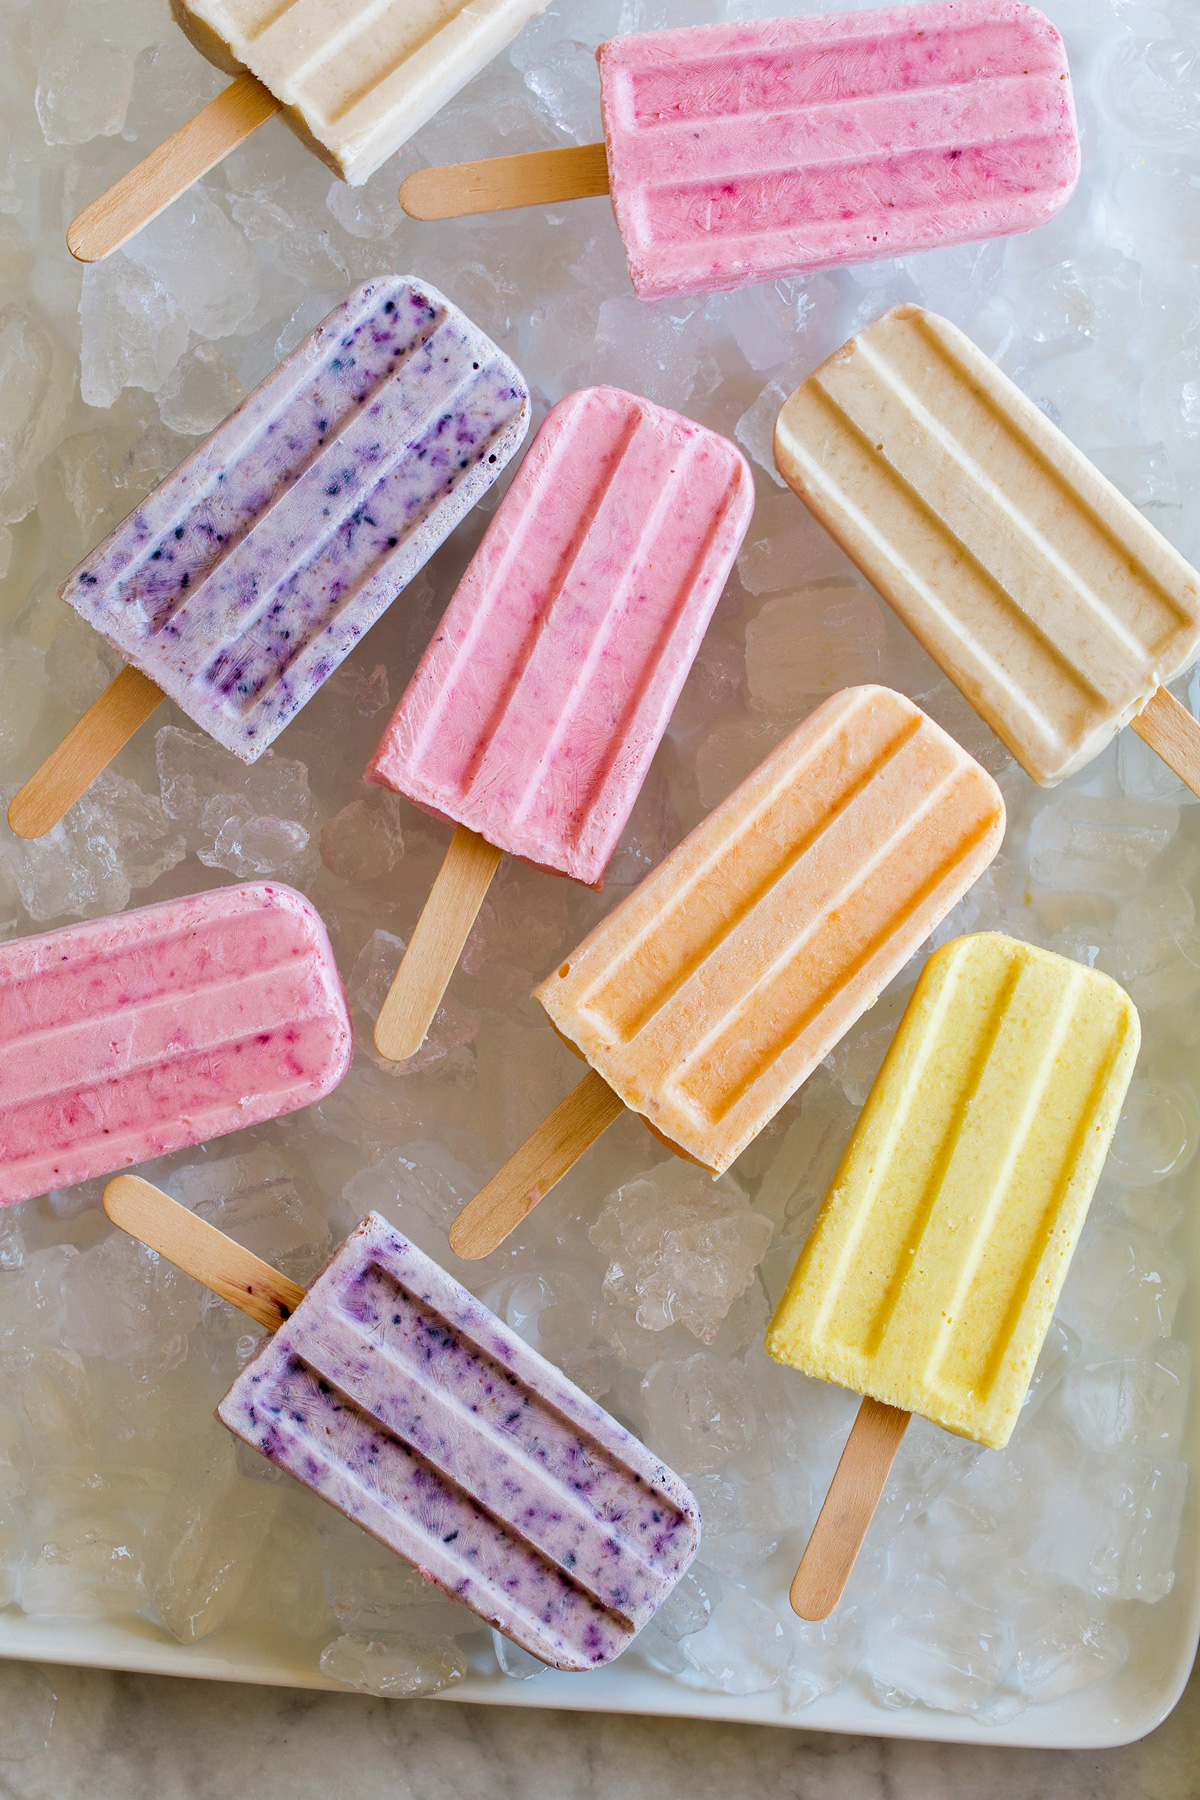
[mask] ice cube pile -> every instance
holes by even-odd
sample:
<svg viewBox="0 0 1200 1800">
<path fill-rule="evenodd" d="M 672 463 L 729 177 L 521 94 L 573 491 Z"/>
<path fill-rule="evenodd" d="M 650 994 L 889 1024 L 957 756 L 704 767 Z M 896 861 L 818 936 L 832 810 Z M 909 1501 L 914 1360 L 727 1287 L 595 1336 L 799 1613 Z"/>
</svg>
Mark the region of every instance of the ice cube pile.
<svg viewBox="0 0 1200 1800">
<path fill-rule="evenodd" d="M 1191 267 L 1200 257 L 1194 178 L 1200 98 L 1185 78 L 1192 0 L 1043 0 L 1068 41 L 1084 143 L 1084 182 L 1062 215 L 1033 235 L 656 305 L 633 298 L 607 201 L 422 226 L 400 214 L 398 180 L 418 166 L 588 141 L 598 135 L 593 46 L 612 32 L 775 13 L 774 0 L 558 0 L 363 188 L 347 189 L 274 121 L 109 261 L 81 270 L 61 241 L 72 216 L 222 84 L 172 24 L 166 0 L 0 0 L 0 32 L 13 50 L 0 108 L 0 785 L 6 798 L 118 669 L 115 655 L 55 597 L 68 570 L 358 281 L 412 269 L 443 290 L 518 362 L 543 413 L 584 382 L 617 382 L 738 439 L 755 463 L 759 502 L 745 545 L 600 895 L 508 861 L 493 884 L 430 1037 L 410 1066 L 378 1059 L 369 1027 L 444 853 L 448 832 L 359 776 L 500 495 L 495 488 L 277 742 L 249 769 L 174 713 L 135 740 L 50 837 L 27 844 L 0 827 L 0 934 L 10 936 L 239 880 L 273 875 L 301 887 L 327 921 L 359 1029 L 352 1073 L 319 1107 L 147 1165 L 146 1176 L 303 1283 L 365 1211 L 376 1208 L 657 1450 L 693 1485 L 705 1517 L 701 1558 L 626 1656 L 657 1675 L 664 1712 L 679 1684 L 801 1710 L 849 1683 L 880 1706 L 961 1713 L 988 1727 L 1102 1681 L 1148 1653 L 1169 1617 L 1186 1472 L 1180 1456 L 1190 1366 L 1173 1324 L 1188 1273 L 1180 1246 L 1200 1129 L 1193 1070 L 1200 1048 L 1200 808 L 1131 732 L 1059 789 L 1037 790 L 772 471 L 770 441 L 779 402 L 831 349 L 889 305 L 918 299 L 962 325 L 1193 561 L 1200 559 L 1200 340 Z M 989 1452 L 914 1420 L 842 1609 L 820 1627 L 793 1618 L 785 1592 L 853 1416 L 858 1397 L 778 1369 L 760 1349 L 764 1329 L 916 977 L 918 957 L 717 1185 L 668 1155 L 627 1115 L 486 1265 L 457 1261 L 444 1236 L 453 1216 L 575 1082 L 578 1066 L 527 997 L 532 984 L 820 699 L 846 683 L 874 679 L 906 692 L 988 766 L 1003 788 L 1010 824 L 1001 857 L 935 935 L 1002 930 L 1102 968 L 1126 985 L 1142 1015 L 1145 1045 L 1120 1129 L 1022 1419 L 1006 1451 Z M 0 1213 L 0 1603 L 59 1618 L 142 1616 L 184 1645 L 236 1630 L 291 1645 L 292 1659 L 373 1694 L 430 1694 L 475 1674 L 558 1681 L 212 1423 L 212 1409 L 258 1341 L 239 1315 L 109 1226 L 93 1183 Z M 1175 691 L 1200 710 L 1196 680 Z"/>
</svg>

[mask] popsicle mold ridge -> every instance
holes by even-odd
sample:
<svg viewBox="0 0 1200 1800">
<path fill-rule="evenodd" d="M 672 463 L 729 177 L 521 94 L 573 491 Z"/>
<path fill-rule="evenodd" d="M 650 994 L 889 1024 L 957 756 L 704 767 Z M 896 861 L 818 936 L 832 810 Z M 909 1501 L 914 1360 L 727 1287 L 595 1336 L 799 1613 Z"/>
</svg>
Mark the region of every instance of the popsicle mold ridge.
<svg viewBox="0 0 1200 1800">
<path fill-rule="evenodd" d="M 1080 152 L 1067 59 L 1061 36 L 1045 15 L 1018 0 L 940 0 L 919 6 L 660 30 L 614 38 L 600 46 L 601 100 L 613 204 L 636 294 L 648 299 L 730 288 L 815 267 L 858 262 L 1028 230 L 1058 213 L 1079 180 Z"/>
<path fill-rule="evenodd" d="M 281 883 L 264 882 L 206 892 L 0 945 L 0 1205 L 23 1200 L 272 1118 L 325 1097 L 345 1075 L 352 1055 L 352 1028 L 325 927 L 307 898 Z"/>
<path fill-rule="evenodd" d="M 1200 575 L 1013 382 L 953 323 L 908 303 L 890 310 L 832 355 L 783 404 L 775 431 L 775 458 L 781 473 L 1034 779 L 1050 787 L 1087 765 L 1160 688 L 1191 666 L 1200 651 Z"/>
<path fill-rule="evenodd" d="M 623 1100 L 677 1147 L 718 1173 L 729 1166 L 993 859 L 1004 833 L 1004 806 L 998 787 L 981 767 L 908 699 L 878 686 L 845 690 L 821 704 L 594 931 L 534 993 L 560 1034 L 573 1043 Z"/>
<path fill-rule="evenodd" d="M 529 419 L 528 390 L 516 366 L 441 293 L 416 279 L 385 275 L 359 286 L 68 577 L 61 596 L 211 735 L 247 763 L 258 757 L 360 639 L 493 481 L 525 436 Z"/>
<path fill-rule="evenodd" d="M 652 1453 L 379 1215 L 372 1213 L 341 1245 L 295 1312 L 243 1369 L 217 1410 L 228 1428 L 303 1482 L 533 1654 L 558 1668 L 580 1670 L 605 1664 L 622 1651 L 690 1565 L 699 1544 L 699 1514 L 692 1493 Z"/>
<path fill-rule="evenodd" d="M 477 832 L 493 845 L 535 864 L 599 888 L 749 524 L 755 496 L 746 460 L 728 439 L 657 404 L 609 386 L 570 394 L 553 408 L 529 448 L 368 766 L 365 778 L 393 788 L 434 814 Z"/>
<path fill-rule="evenodd" d="M 768 1332 L 766 1347 L 775 1358 L 996 1448 L 1003 1448 L 1015 1425 L 1122 1106 L 1141 1038 L 1137 1012 L 1126 993 L 1108 976 L 1050 952 L 992 933 L 954 940 L 930 956 Z"/>
</svg>

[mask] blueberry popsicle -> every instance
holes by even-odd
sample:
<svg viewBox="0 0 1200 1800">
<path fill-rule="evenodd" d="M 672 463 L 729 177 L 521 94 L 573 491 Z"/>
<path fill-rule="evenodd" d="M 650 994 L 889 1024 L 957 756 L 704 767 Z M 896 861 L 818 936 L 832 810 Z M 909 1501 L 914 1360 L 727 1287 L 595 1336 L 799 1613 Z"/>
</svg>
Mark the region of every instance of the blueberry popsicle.
<svg viewBox="0 0 1200 1800">
<path fill-rule="evenodd" d="M 881 687 L 844 690 L 821 705 L 625 899 L 534 992 L 556 1030 L 591 1066 L 588 1076 L 460 1214 L 449 1235 L 458 1255 L 487 1255 L 626 1106 L 638 1112 L 670 1148 L 717 1173 L 725 1171 L 879 994 L 994 857 L 1004 832 L 1004 807 L 997 786 L 978 764 L 908 699 Z"/>
<path fill-rule="evenodd" d="M 646 300 L 728 289 L 823 266 L 858 262 L 1026 231 L 1054 216 L 1068 200 L 1079 178 L 1080 152 L 1065 48 L 1052 22 L 1022 0 L 936 0 L 930 4 L 659 30 L 612 38 L 597 51 L 605 143 L 422 171 L 406 178 L 400 200 L 416 218 L 433 218 L 609 192 L 636 294 Z"/>
<path fill-rule="evenodd" d="M 698 1548 L 700 1523 L 694 1496 L 644 1446 L 379 1215 L 370 1213 L 341 1245 L 307 1293 L 142 1180 L 127 1176 L 108 1184 L 104 1205 L 114 1221 L 273 1330 L 220 1403 L 216 1414 L 229 1429 L 417 1567 L 422 1575 L 554 1668 L 582 1671 L 601 1666 L 621 1653 L 686 1571 Z"/>
<path fill-rule="evenodd" d="M 779 470 L 1039 785 L 1053 785 L 1089 764 L 1128 723 L 1200 794 L 1200 728 L 1164 685 L 1189 668 L 1200 652 L 1200 576 L 1034 404 L 953 324 L 913 304 L 887 312 L 843 346 L 786 400 L 776 421 L 775 454 Z"/>
<path fill-rule="evenodd" d="M 553 408 L 537 434 L 378 746 L 365 774 L 459 828 L 377 1024 L 376 1043 L 383 1055 L 402 1059 L 419 1048 L 502 852 L 597 887 L 631 811 L 751 518 L 754 486 L 744 458 L 727 439 L 673 412 L 616 388 L 596 387 L 570 395 Z"/>
<path fill-rule="evenodd" d="M 825 1617 L 838 1598 L 910 1414 L 916 1411 L 948 1430 L 1001 1449 L 1013 1431 L 1116 1125 L 1139 1046 L 1138 1016 L 1129 998 L 1109 977 L 1062 957 L 994 933 L 950 942 L 928 960 L 768 1332 L 766 1349 L 781 1362 L 864 1394 L 863 1406 L 792 1590 L 793 1606 L 806 1618 Z"/>
<path fill-rule="evenodd" d="M 206 59 L 237 78 L 214 100 L 76 218 L 66 237 L 72 254 L 86 262 L 99 260 L 118 248 L 277 111 L 314 153 L 351 185 L 361 184 L 516 36 L 521 27 L 544 7 L 546 0 L 281 0 L 170 0 L 175 21 Z"/>
<path fill-rule="evenodd" d="M 0 945 L 0 1205 L 16 1202 L 278 1116 L 321 1099 L 337 1085 L 349 1066 L 353 1041 L 349 1017 L 326 930 L 305 897 L 279 883 L 259 883 L 194 895 Z"/>
<path fill-rule="evenodd" d="M 61 594 L 130 664 L 11 803 L 8 820 L 19 836 L 47 832 L 166 694 L 243 762 L 257 758 L 332 672 L 501 472 L 528 429 L 527 386 L 511 361 L 436 289 L 413 279 L 385 275 L 358 288 L 70 575 Z"/>
</svg>

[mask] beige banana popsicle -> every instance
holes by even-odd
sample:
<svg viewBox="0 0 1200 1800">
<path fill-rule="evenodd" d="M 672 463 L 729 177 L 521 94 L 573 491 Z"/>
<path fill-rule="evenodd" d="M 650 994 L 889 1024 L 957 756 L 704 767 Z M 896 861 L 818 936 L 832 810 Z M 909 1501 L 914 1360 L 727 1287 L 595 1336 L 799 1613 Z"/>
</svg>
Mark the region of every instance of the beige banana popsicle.
<svg viewBox="0 0 1200 1800">
<path fill-rule="evenodd" d="M 277 111 L 311 150 L 352 186 L 363 183 L 517 35 L 522 26 L 545 6 L 547 0 L 170 0 L 175 21 L 205 58 L 236 78 L 226 89 L 73 220 L 67 236 L 69 250 L 82 262 L 98 261 L 120 247 Z"/>
<path fill-rule="evenodd" d="M 784 402 L 775 429 L 775 459 L 782 474 L 1038 784 L 1051 786 L 1087 765 L 1127 723 L 1200 794 L 1200 726 L 1165 688 L 1200 655 L 1200 576 L 1043 413 L 953 324 L 912 304 L 888 311 L 829 358 Z"/>
<path fill-rule="evenodd" d="M 1108 977 L 1056 954 L 993 933 L 955 939 L 929 958 L 771 1325 L 765 1347 L 780 1362 L 864 1394 L 862 1407 L 793 1585 L 792 1604 L 805 1619 L 824 1618 L 838 1602 L 911 1412 L 990 1447 L 1003 1448 L 1014 1429 L 1116 1124 L 1139 1045 L 1138 1017 L 1129 996 Z"/>
<path fill-rule="evenodd" d="M 535 992 L 556 1030 L 590 1065 L 590 1073 L 455 1220 L 449 1239 L 458 1254 L 477 1258 L 495 1248 L 625 1107 L 635 1110 L 670 1148 L 717 1173 L 724 1172 L 889 982 L 994 857 L 1004 833 L 1004 808 L 998 787 L 970 756 L 905 697 L 879 686 L 844 690 L 823 703 L 634 890 Z"/>
</svg>

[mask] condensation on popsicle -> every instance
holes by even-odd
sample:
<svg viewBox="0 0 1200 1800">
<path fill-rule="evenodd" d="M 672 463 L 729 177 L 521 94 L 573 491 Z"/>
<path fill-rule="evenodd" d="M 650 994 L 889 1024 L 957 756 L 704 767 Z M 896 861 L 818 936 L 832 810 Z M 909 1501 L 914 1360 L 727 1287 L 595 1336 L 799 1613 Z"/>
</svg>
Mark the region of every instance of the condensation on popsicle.
<svg viewBox="0 0 1200 1800">
<path fill-rule="evenodd" d="M 1004 806 L 997 786 L 979 765 L 907 698 L 880 687 L 846 690 L 822 704 L 611 913 L 534 993 L 557 1030 L 592 1066 L 587 1092 L 608 1105 L 595 1122 L 602 1131 L 624 1105 L 638 1111 L 669 1146 L 718 1173 L 726 1169 L 858 1018 L 991 861 L 1004 833 Z M 484 1254 L 533 1206 L 596 1134 L 594 1129 L 568 1160 L 548 1169 L 529 1168 L 523 1151 L 483 1189 L 452 1227 L 451 1242 L 459 1253 Z"/>
<path fill-rule="evenodd" d="M 619 1655 L 685 1572 L 699 1547 L 700 1521 L 694 1496 L 645 1447 L 380 1216 L 372 1213 L 349 1235 L 296 1309 L 242 1371 L 217 1410 L 227 1427 L 415 1565 L 424 1575 L 542 1660 L 562 1669 L 594 1669 Z"/>
<path fill-rule="evenodd" d="M 1036 781 L 1051 786 L 1088 764 L 1126 723 L 1133 726 L 1200 792 L 1200 735 L 1190 715 L 1162 690 L 1200 654 L 1200 576 L 1013 383 L 956 326 L 912 304 L 888 311 L 826 361 L 783 405 L 775 431 L 775 456 L 782 474 Z"/>
<path fill-rule="evenodd" d="M 325 1097 L 347 1072 L 352 1048 L 350 1020 L 325 928 L 309 901 L 285 885 L 262 883 L 200 894 L 0 945 L 0 1205 L 19 1201 L 272 1118 Z"/>
<path fill-rule="evenodd" d="M 356 289 L 68 578 L 61 595 L 148 679 L 144 718 L 164 692 L 227 748 L 248 763 L 260 755 L 397 596 L 501 472 L 528 429 L 529 396 L 519 370 L 439 291 L 412 278 L 380 277 Z M 15 830 L 31 836 L 50 828 L 40 813 L 24 828 L 24 790 L 9 812 Z M 120 737 L 98 764 L 82 770 L 88 782 L 119 745 Z"/>
<path fill-rule="evenodd" d="M 612 38 L 598 50 L 605 144 L 418 172 L 404 181 L 400 200 L 418 217 L 439 217 L 602 192 L 607 178 L 635 292 L 646 300 L 725 289 L 827 265 L 858 262 L 1029 230 L 1055 215 L 1069 199 L 1079 177 L 1080 153 L 1068 65 L 1061 37 L 1046 16 L 1018 0 L 938 0 L 921 6 L 659 30 Z"/>
<path fill-rule="evenodd" d="M 489 846 L 596 887 L 623 830 L 748 526 L 753 506 L 753 482 L 743 456 L 727 439 L 675 413 L 616 388 L 583 389 L 558 403 L 545 420 L 454 596 L 366 771 L 367 780 L 384 784 L 461 828 L 444 873 L 448 884 L 469 832 Z M 465 926 L 445 939 L 447 959 L 428 989 L 416 1041 L 403 1037 L 401 1055 L 418 1047 L 483 894 L 471 886 Z M 399 989 L 382 1014 L 376 1044 L 390 1055 L 389 1021 L 403 1000 Z M 405 983 L 427 966 L 423 944 L 415 937 L 405 959 Z M 445 890 L 438 885 L 426 916 L 445 918 Z M 497 863 L 480 858 L 487 878 Z"/>
</svg>

